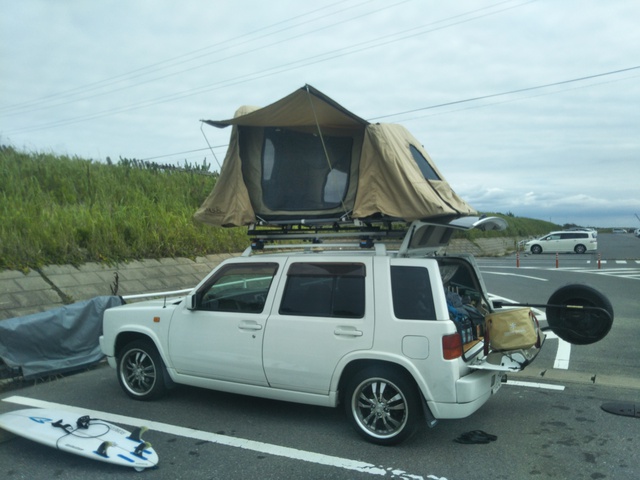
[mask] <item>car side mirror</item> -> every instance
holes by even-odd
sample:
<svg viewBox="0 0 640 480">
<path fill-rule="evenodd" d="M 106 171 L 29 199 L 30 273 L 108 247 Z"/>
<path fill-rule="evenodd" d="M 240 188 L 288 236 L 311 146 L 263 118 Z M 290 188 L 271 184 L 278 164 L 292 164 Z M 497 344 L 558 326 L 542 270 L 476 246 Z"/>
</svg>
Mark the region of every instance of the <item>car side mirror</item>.
<svg viewBox="0 0 640 480">
<path fill-rule="evenodd" d="M 185 305 L 187 310 L 195 310 L 196 308 L 197 300 L 197 296 L 198 295 L 194 294 L 192 295 L 188 295 L 185 299 Z"/>
</svg>

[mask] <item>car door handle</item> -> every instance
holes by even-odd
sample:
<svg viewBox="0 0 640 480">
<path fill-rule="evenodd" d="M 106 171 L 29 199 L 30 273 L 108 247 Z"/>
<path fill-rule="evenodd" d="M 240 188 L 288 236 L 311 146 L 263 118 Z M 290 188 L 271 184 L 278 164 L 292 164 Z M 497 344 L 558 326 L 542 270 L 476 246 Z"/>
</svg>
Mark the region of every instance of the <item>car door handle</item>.
<svg viewBox="0 0 640 480">
<path fill-rule="evenodd" d="M 354 328 L 354 327 L 339 326 L 334 330 L 334 334 L 340 336 L 358 337 L 363 336 L 363 332 Z"/>
<path fill-rule="evenodd" d="M 239 325 L 239 329 L 242 330 L 255 331 L 263 329 L 262 325 L 254 321 L 242 321 Z"/>
</svg>

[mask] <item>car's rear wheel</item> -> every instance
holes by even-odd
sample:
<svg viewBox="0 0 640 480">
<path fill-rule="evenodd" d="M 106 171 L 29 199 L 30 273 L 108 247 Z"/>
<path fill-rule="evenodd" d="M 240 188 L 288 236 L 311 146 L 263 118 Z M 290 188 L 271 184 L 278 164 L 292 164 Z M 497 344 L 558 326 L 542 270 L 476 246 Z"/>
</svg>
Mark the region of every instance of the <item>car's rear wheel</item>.
<svg viewBox="0 0 640 480">
<path fill-rule="evenodd" d="M 117 374 L 119 382 L 124 391 L 132 398 L 138 400 L 149 400 L 156 399 L 164 395 L 167 390 L 164 377 L 165 371 L 165 366 L 155 346 L 149 340 L 137 340 L 125 346 L 119 353 L 117 360 Z"/>
<path fill-rule="evenodd" d="M 539 245 L 533 245 L 531 248 L 531 252 L 534 254 L 541 254 L 542 252 L 542 247 Z"/>
<path fill-rule="evenodd" d="M 420 394 L 412 378 L 407 374 L 396 368 L 385 366 L 380 367 L 368 367 L 356 373 L 346 385 L 345 408 L 349 421 L 359 434 L 370 442 L 382 445 L 392 445 L 397 444 L 407 439 L 416 432 L 423 415 L 420 400 Z"/>
<path fill-rule="evenodd" d="M 586 252 L 586 248 L 584 245 L 580 244 L 577 244 L 574 249 L 575 253 L 579 254 L 583 254 Z"/>
</svg>

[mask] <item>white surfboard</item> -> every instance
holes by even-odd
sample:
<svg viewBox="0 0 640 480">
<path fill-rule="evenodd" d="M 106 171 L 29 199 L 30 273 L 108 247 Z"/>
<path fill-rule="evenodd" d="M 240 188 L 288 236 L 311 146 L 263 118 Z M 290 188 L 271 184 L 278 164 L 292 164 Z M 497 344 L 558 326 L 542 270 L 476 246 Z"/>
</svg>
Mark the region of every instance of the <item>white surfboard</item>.
<svg viewBox="0 0 640 480">
<path fill-rule="evenodd" d="M 146 428 L 137 428 L 132 433 L 108 422 L 77 413 L 60 410 L 34 408 L 13 411 L 0 415 L 0 428 L 22 437 L 60 450 L 96 460 L 133 468 L 139 471 L 156 466 L 158 462 L 158 456 L 150 444 L 141 438 Z"/>
</svg>

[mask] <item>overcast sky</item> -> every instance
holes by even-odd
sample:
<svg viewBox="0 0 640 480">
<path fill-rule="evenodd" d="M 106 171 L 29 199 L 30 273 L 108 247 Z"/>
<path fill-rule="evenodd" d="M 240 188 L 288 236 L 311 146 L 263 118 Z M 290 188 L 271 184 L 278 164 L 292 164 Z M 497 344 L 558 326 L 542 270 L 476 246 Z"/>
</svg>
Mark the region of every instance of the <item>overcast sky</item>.
<svg viewBox="0 0 640 480">
<path fill-rule="evenodd" d="M 451 1 L 431 0 L 227 0 L 56 0 L 0 0 L 0 142 L 26 151 L 62 154 L 97 160 L 125 158 L 149 159 L 161 163 L 200 163 L 205 159 L 218 168 L 206 140 L 222 162 L 231 129 L 201 128 L 200 119 L 227 119 L 242 105 L 265 106 L 309 83 L 360 117 L 373 121 L 401 123 L 421 141 L 455 191 L 476 209 L 580 225 L 640 227 L 640 134 L 640 0 L 472 0 Z"/>
</svg>

